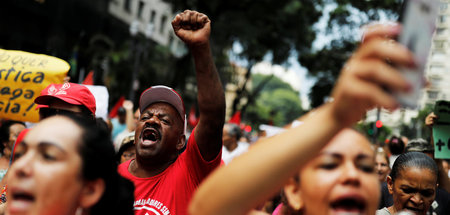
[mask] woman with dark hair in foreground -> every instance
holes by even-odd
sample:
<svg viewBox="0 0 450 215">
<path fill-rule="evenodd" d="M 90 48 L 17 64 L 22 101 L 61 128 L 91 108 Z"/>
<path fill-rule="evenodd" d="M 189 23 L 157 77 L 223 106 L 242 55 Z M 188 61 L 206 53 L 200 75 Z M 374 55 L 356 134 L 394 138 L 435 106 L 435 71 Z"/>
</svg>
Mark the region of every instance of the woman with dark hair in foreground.
<svg viewBox="0 0 450 215">
<path fill-rule="evenodd" d="M 69 215 L 118 214 L 133 214 L 133 188 L 132 184 L 119 176 L 117 172 L 117 164 L 114 158 L 114 150 L 106 131 L 97 127 L 94 121 L 74 116 L 54 116 L 42 121 L 25 136 L 22 142 L 18 144 L 15 153 L 15 161 L 11 167 L 8 176 L 7 208 L 5 214 L 53 214 L 58 215 L 65 214 Z"/>
<path fill-rule="evenodd" d="M 190 204 L 189 213 L 197 215 L 246 214 L 257 205 L 271 196 L 289 181 L 290 176 L 301 173 L 298 184 L 310 181 L 310 187 L 300 186 L 298 192 L 303 194 L 293 196 L 301 197 L 297 207 L 302 215 L 330 214 L 362 214 L 371 215 L 375 214 L 379 193 L 379 183 L 374 172 L 374 153 L 359 147 L 361 143 L 348 139 L 343 151 L 335 150 L 327 151 L 330 141 L 362 118 L 366 111 L 376 106 L 381 106 L 391 110 L 399 107 L 393 95 L 385 90 L 386 88 L 393 92 L 407 92 L 411 86 L 392 65 L 414 67 L 414 58 L 408 49 L 392 40 L 401 31 L 401 27 L 396 25 L 374 25 L 367 30 L 362 44 L 345 65 L 332 93 L 333 101 L 317 109 L 312 116 L 303 120 L 303 124 L 278 135 L 259 141 L 249 151 L 226 166 L 215 171 L 200 186 Z M 310 169 L 309 175 L 303 172 Z M 386 63 L 386 59 L 390 60 L 391 64 Z"/>
</svg>

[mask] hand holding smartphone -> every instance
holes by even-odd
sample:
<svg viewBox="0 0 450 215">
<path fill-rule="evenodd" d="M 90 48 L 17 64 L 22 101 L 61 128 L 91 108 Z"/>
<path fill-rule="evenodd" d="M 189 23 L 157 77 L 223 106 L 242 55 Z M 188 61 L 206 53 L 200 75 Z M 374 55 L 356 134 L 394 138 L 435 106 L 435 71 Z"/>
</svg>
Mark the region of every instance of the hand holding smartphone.
<svg viewBox="0 0 450 215">
<path fill-rule="evenodd" d="M 412 85 L 412 90 L 408 93 L 395 93 L 396 98 L 403 107 L 416 108 L 421 95 L 421 90 L 425 85 L 426 81 L 425 80 L 424 71 L 431 47 L 432 37 L 435 30 L 436 20 L 438 14 L 439 4 L 439 0 L 405 0 L 401 17 L 403 28 L 401 35 L 399 37 L 399 42 L 407 47 L 414 55 L 417 66 L 416 68 L 401 68 L 399 69 L 402 74 Z"/>
</svg>

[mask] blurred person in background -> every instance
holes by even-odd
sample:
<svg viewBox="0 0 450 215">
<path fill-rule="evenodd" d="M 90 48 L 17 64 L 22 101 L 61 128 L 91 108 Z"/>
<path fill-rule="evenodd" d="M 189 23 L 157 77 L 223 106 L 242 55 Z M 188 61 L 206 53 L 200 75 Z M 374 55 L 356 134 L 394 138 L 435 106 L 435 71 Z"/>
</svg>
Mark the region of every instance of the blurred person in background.
<svg viewBox="0 0 450 215">
<path fill-rule="evenodd" d="M 17 138 L 21 131 L 22 131 L 27 128 L 26 127 L 25 123 L 18 121 L 9 120 L 3 122 L 0 128 L 0 138 L 1 142 L 0 149 L 1 154 L 0 161 L 0 181 L 4 181 L 2 179 L 6 174 L 10 164 L 11 160 L 12 151 Z M 0 185 L 3 186 L 3 183 Z"/>
<path fill-rule="evenodd" d="M 222 160 L 223 160 L 225 164 L 227 164 L 236 157 L 244 153 L 248 150 L 249 145 L 248 143 L 239 141 L 241 139 L 241 135 L 242 133 L 240 128 L 238 125 L 231 123 L 226 123 L 223 128 L 223 134 L 222 138 L 223 142 L 222 153 Z"/>
<path fill-rule="evenodd" d="M 406 147 L 409 143 L 409 138 L 405 136 L 401 136 L 401 138 L 405 145 Z"/>
<path fill-rule="evenodd" d="M 396 158 L 403 153 L 405 148 L 405 144 L 402 139 L 396 136 L 392 136 L 389 141 L 388 143 L 388 147 L 390 155 L 389 158 L 390 167 L 392 170 L 392 166 L 395 161 Z"/>
<path fill-rule="evenodd" d="M 387 175 L 388 175 L 391 169 L 390 168 L 389 159 L 387 153 L 380 147 L 381 148 L 377 148 L 376 153 L 375 161 L 376 167 L 376 171 L 378 175 L 380 183 L 386 182 Z"/>
<path fill-rule="evenodd" d="M 127 112 L 124 107 L 120 107 L 117 112 L 117 116 L 115 118 L 111 119 L 112 129 L 112 140 L 116 140 L 115 139 L 119 133 L 120 133 L 127 129 L 126 119 L 127 115 Z"/>
<path fill-rule="evenodd" d="M 126 128 L 121 131 L 121 132 L 117 134 L 115 138 L 113 138 L 113 141 L 116 152 L 118 152 L 120 146 L 124 138 L 127 137 L 130 132 L 134 132 L 136 127 L 136 125 L 139 119 L 139 109 L 137 109 L 133 114 L 133 109 L 134 107 L 133 102 L 129 100 L 125 100 L 122 106 L 126 113 L 125 112 L 126 117 L 125 118 Z"/>
<path fill-rule="evenodd" d="M 135 132 L 131 132 L 126 136 L 124 137 L 120 145 L 118 152 L 116 153 L 116 157 L 119 164 L 123 163 L 127 161 L 135 158 L 135 153 L 136 151 L 134 143 Z"/>
<path fill-rule="evenodd" d="M 418 139 L 413 139 L 409 141 L 409 143 L 405 148 L 405 152 L 420 152 L 424 153 L 430 157 L 431 158 L 435 157 L 434 156 L 434 147 L 429 142 L 424 139 L 420 138 L 416 138 Z"/>
</svg>

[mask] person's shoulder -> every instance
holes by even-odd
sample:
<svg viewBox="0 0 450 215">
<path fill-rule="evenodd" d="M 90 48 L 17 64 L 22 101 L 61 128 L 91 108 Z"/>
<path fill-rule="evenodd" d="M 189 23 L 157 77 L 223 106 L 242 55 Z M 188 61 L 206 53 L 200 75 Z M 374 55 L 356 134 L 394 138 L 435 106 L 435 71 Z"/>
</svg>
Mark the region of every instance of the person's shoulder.
<svg viewBox="0 0 450 215">
<path fill-rule="evenodd" d="M 385 206 L 384 208 L 377 210 L 375 215 L 391 215 L 391 214 L 387 208 Z"/>
</svg>

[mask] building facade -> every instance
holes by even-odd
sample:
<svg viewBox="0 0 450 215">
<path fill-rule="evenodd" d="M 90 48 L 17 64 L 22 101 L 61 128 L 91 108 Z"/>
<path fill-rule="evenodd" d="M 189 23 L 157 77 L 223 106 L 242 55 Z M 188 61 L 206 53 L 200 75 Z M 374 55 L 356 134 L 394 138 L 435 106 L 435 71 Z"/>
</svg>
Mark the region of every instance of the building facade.
<svg viewBox="0 0 450 215">
<path fill-rule="evenodd" d="M 432 45 L 425 71 L 426 80 L 428 81 L 428 86 L 424 88 L 419 104 L 418 110 L 403 109 L 392 112 L 385 110 L 381 110 L 380 118 L 383 122 L 383 124 L 392 128 L 394 134 L 400 135 L 400 126 L 403 124 L 409 125 L 417 128 L 417 136 L 421 136 L 420 132 L 420 128 L 423 122 L 417 122 L 421 125 L 411 125 L 411 119 L 418 117 L 418 111 L 427 107 L 434 107 L 435 102 L 438 100 L 450 100 L 450 73 L 448 72 L 450 69 L 450 51 L 449 53 L 450 45 L 450 0 L 441 0 L 438 17 L 436 21 L 436 30 L 432 40 Z M 372 122 L 376 121 L 376 109 L 368 112 L 365 122 Z"/>
<path fill-rule="evenodd" d="M 421 103 L 421 108 L 422 108 L 428 105 L 434 106 L 434 103 L 438 100 L 450 100 L 450 73 L 448 72 L 450 68 L 450 60 L 449 62 L 450 53 L 448 50 L 450 47 L 450 0 L 441 0 L 438 18 L 436 22 L 436 31 L 432 42 L 432 46 L 428 63 L 426 73 L 427 80 L 429 81 L 429 87 L 424 90 L 424 94 Z"/>
<path fill-rule="evenodd" d="M 161 0 L 110 0 L 108 11 L 111 15 L 116 18 L 129 25 L 130 27 L 130 31 L 136 31 L 143 34 L 150 39 L 161 45 L 169 46 L 172 52 L 176 57 L 180 57 L 187 53 L 187 50 L 182 42 L 176 36 L 173 32 L 171 25 L 171 22 L 176 13 L 174 13 L 171 5 Z"/>
</svg>

